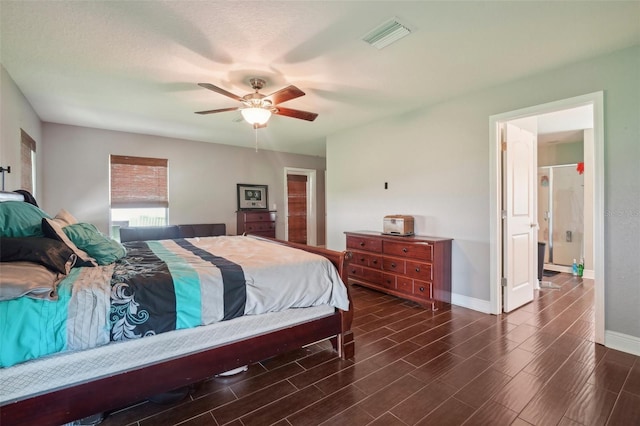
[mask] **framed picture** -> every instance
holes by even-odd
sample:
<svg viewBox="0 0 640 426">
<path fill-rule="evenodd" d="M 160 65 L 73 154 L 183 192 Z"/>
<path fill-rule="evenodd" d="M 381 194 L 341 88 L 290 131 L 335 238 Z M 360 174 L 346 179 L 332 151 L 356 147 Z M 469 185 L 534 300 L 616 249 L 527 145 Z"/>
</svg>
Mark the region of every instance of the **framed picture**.
<svg viewBox="0 0 640 426">
<path fill-rule="evenodd" d="M 268 185 L 241 184 L 237 184 L 238 210 L 267 209 L 268 203 Z"/>
</svg>

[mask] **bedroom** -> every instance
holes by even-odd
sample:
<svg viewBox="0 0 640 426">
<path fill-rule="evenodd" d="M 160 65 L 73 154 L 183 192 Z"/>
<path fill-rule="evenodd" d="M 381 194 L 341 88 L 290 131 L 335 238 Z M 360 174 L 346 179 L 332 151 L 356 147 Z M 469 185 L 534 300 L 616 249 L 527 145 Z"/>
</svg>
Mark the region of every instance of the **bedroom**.
<svg viewBox="0 0 640 426">
<path fill-rule="evenodd" d="M 612 214 L 605 216 L 605 290 L 606 328 L 610 339 L 626 342 L 628 352 L 639 353 L 640 319 L 637 312 L 640 272 L 634 253 L 639 252 L 638 197 L 640 175 L 638 169 L 638 58 L 637 1 L 606 9 L 613 15 L 583 6 L 574 7 L 590 10 L 587 21 L 615 39 L 611 46 L 566 58 L 551 65 L 523 70 L 516 78 L 445 95 L 433 104 L 426 102 L 408 112 L 376 117 L 369 124 L 327 135 L 326 164 L 326 246 L 333 249 L 344 247 L 344 230 L 379 229 L 384 214 L 405 213 L 421 216 L 418 232 L 443 235 L 455 238 L 453 292 L 469 304 L 489 301 L 489 172 L 489 116 L 603 90 L 605 94 L 606 153 L 604 182 L 605 200 L 604 210 Z M 324 155 L 281 159 L 285 155 L 259 150 L 260 161 L 252 150 L 254 134 L 242 128 L 247 148 L 241 156 L 233 147 L 198 143 L 182 138 L 167 139 L 149 135 L 103 129 L 98 123 L 91 126 L 70 122 L 50 122 L 39 117 L 32 105 L 40 95 L 20 86 L 20 75 L 13 75 L 3 32 L 2 119 L 2 166 L 16 164 L 18 146 L 15 136 L 22 127 L 38 142 L 38 198 L 49 212 L 63 207 L 106 231 L 108 226 L 107 160 L 95 152 L 101 146 L 105 155 L 117 146 L 128 149 L 120 154 L 160 156 L 169 149 L 173 168 L 184 163 L 185 167 L 214 155 L 224 164 L 235 164 L 238 175 L 227 181 L 228 168 L 218 174 L 207 168 L 213 182 L 225 181 L 224 189 L 213 183 L 210 191 L 226 191 L 206 198 L 197 176 L 173 184 L 181 190 L 171 190 L 171 220 L 179 223 L 220 220 L 234 225 L 235 183 L 246 181 L 280 188 L 284 165 L 324 171 Z M 212 94 L 194 92 L 200 101 L 184 108 L 186 114 L 208 107 L 225 106 L 225 101 Z M 477 57 L 466 51 L 448 70 L 476 68 Z M 389 144 L 399 152 L 411 152 L 410 158 L 391 163 L 386 161 Z M 550 50 L 555 39 L 582 45 L 566 33 L 549 35 L 544 44 Z M 354 99 L 361 98 L 374 102 L 380 95 L 355 89 L 351 93 Z M 7 188 L 14 187 L 19 173 L 6 174 Z M 617 33 L 630 22 L 637 27 L 625 35 Z M 282 191 L 272 192 L 277 206 L 283 205 Z M 394 8 L 386 8 L 371 24 L 375 25 Z M 445 82 L 427 78 L 428 87 L 438 87 Z M 366 152 L 366 162 L 347 161 Z M 259 133 L 259 143 L 268 143 L 267 133 Z M 46 90 L 46 78 L 41 78 L 37 90 Z M 197 83 L 193 78 L 175 77 L 177 81 Z M 424 85 L 416 75 L 409 86 Z M 305 87 L 289 75 L 286 82 Z M 204 69 L 198 77 L 212 82 Z M 223 208 L 219 205 L 218 194 L 226 198 Z M 100 142 L 106 140 L 113 144 L 107 149 Z M 93 113 L 95 122 L 100 123 L 100 113 Z M 240 83 L 229 88 L 242 92 Z M 390 189 L 384 192 L 383 183 L 389 181 Z M 300 123 L 299 133 L 309 129 Z M 320 48 L 309 41 L 308 48 Z"/>
</svg>

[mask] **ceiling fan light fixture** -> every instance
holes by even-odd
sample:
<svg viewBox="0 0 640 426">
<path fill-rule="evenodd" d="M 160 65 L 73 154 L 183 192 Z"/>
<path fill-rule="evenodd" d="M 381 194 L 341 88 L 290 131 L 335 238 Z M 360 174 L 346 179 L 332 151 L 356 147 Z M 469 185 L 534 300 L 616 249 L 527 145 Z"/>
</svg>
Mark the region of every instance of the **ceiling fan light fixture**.
<svg viewBox="0 0 640 426">
<path fill-rule="evenodd" d="M 271 110 L 260 107 L 248 107 L 246 108 L 242 108 L 240 111 L 244 119 L 249 123 L 253 125 L 263 125 L 268 121 L 272 114 Z"/>
</svg>

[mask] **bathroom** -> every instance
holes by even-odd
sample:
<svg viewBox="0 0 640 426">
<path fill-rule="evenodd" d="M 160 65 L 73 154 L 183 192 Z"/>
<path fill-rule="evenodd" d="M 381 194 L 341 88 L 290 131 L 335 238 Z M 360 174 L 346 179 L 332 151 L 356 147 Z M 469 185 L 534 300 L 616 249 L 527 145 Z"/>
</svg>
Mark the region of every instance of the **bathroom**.
<svg viewBox="0 0 640 426">
<path fill-rule="evenodd" d="M 544 266 L 545 275 L 551 275 L 557 272 L 573 272 L 573 262 L 584 264 L 584 277 L 593 277 L 593 233 L 593 192 L 591 171 L 587 165 L 592 163 L 585 156 L 585 144 L 593 143 L 593 127 L 580 118 L 590 114 L 590 106 L 552 113 L 547 117 L 540 116 L 540 124 L 549 121 L 547 132 L 538 132 L 538 171 L 537 176 L 538 222 L 538 242 L 545 243 Z M 564 124 L 554 126 L 555 122 Z"/>
</svg>

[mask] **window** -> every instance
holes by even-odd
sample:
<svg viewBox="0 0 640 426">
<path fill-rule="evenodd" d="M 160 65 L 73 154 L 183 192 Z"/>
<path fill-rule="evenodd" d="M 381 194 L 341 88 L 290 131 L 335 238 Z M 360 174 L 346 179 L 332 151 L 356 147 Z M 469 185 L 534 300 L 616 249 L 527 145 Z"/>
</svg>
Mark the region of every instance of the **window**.
<svg viewBox="0 0 640 426">
<path fill-rule="evenodd" d="M 35 195 L 35 161 L 36 143 L 25 131 L 21 129 L 21 189 L 28 190 L 31 194 Z"/>
<path fill-rule="evenodd" d="M 162 226 L 167 224 L 168 196 L 168 159 L 110 155 L 111 209 L 111 220 L 112 236 L 118 237 L 120 226 Z"/>
</svg>

